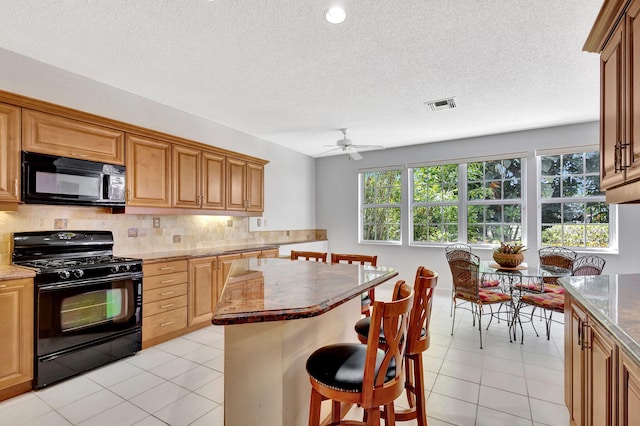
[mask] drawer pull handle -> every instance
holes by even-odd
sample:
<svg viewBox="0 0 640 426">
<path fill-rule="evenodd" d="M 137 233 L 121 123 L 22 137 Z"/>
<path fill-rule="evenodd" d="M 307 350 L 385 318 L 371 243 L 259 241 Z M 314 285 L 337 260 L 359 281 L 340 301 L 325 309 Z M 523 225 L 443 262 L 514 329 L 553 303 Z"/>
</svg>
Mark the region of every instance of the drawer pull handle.
<svg viewBox="0 0 640 426">
<path fill-rule="evenodd" d="M 161 284 L 165 284 L 170 283 L 175 281 L 175 279 L 171 279 L 169 280 L 165 280 L 161 281 Z"/>
<path fill-rule="evenodd" d="M 170 292 L 165 292 L 161 293 L 161 296 L 164 296 L 169 295 L 174 293 L 174 291 L 168 291 Z"/>
<path fill-rule="evenodd" d="M 172 307 L 176 304 L 172 303 L 171 304 L 161 305 L 161 309 L 164 309 Z"/>
<path fill-rule="evenodd" d="M 164 271 L 168 270 L 172 270 L 176 268 L 172 266 L 169 267 L 161 267 L 160 270 Z"/>
<path fill-rule="evenodd" d="M 4 288 L 8 286 L 6 284 L 2 284 L 1 283 L 0 288 Z"/>
<path fill-rule="evenodd" d="M 166 322 L 159 325 L 162 327 L 164 327 L 169 325 L 173 323 L 173 321 L 168 321 L 170 322 Z"/>
</svg>

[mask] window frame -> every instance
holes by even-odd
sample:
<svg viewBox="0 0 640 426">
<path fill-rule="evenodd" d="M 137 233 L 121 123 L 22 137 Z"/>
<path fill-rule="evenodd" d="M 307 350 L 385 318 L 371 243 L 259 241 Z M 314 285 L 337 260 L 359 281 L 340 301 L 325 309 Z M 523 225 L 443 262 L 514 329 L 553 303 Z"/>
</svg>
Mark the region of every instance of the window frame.
<svg viewBox="0 0 640 426">
<path fill-rule="evenodd" d="M 406 167 L 402 166 L 388 166 L 362 169 L 357 169 L 358 179 L 358 244 L 389 245 L 403 245 L 404 237 L 403 239 L 404 229 L 405 204 L 403 201 L 406 195 L 405 179 Z M 398 241 L 390 240 L 366 240 L 363 238 L 364 230 L 364 212 L 365 208 L 396 208 L 400 208 L 399 235 L 400 237 Z M 364 204 L 364 198 L 365 184 L 364 177 L 366 173 L 384 172 L 386 171 L 398 171 L 400 174 L 401 192 L 400 201 L 396 204 L 391 203 L 375 204 Z"/>
<path fill-rule="evenodd" d="M 413 177 L 415 168 L 445 165 L 458 165 L 458 240 L 475 248 L 494 248 L 497 244 L 487 243 L 469 243 L 468 238 L 468 206 L 486 204 L 513 204 L 512 199 L 487 200 L 468 200 L 468 163 L 499 161 L 516 158 L 520 159 L 520 170 L 521 192 L 519 200 L 521 207 L 521 241 L 522 245 L 527 245 L 527 210 L 526 206 L 527 194 L 527 166 L 530 155 L 526 152 L 514 152 L 502 154 L 427 162 L 407 164 L 408 193 L 407 198 L 408 214 L 409 246 L 422 247 L 442 247 L 451 244 L 451 242 L 418 242 L 414 240 L 414 227 L 413 210 L 415 206 L 427 205 L 430 203 L 414 203 L 414 186 Z"/>
<path fill-rule="evenodd" d="M 602 195 L 598 196 L 565 197 L 549 198 L 542 198 L 542 157 L 546 156 L 580 154 L 590 152 L 599 151 L 599 145 L 587 145 L 581 146 L 535 150 L 536 172 L 536 203 L 537 209 L 536 232 L 536 236 L 538 247 L 542 247 L 546 246 L 542 240 L 542 208 L 543 204 L 559 203 L 563 205 L 570 202 L 584 203 L 595 202 L 602 202 L 606 203 L 606 198 L 605 191 L 601 189 Z M 604 254 L 618 253 L 618 224 L 617 205 L 613 204 L 608 204 L 609 208 L 609 247 L 596 247 L 574 246 L 563 245 L 563 246 L 580 253 L 606 253 Z M 601 167 L 601 163 L 599 160 L 599 167 Z M 599 176 L 602 171 L 599 169 Z"/>
</svg>

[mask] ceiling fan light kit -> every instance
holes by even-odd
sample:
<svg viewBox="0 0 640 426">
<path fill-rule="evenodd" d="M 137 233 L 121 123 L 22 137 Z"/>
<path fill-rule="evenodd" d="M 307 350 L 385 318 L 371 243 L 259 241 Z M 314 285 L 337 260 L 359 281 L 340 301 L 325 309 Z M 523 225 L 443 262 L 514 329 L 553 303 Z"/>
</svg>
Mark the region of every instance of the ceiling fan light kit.
<svg viewBox="0 0 640 426">
<path fill-rule="evenodd" d="M 329 9 L 328 10 L 325 15 L 325 19 L 332 24 L 339 24 L 343 22 L 346 18 L 346 13 L 343 8 L 338 6 L 334 6 Z"/>
</svg>

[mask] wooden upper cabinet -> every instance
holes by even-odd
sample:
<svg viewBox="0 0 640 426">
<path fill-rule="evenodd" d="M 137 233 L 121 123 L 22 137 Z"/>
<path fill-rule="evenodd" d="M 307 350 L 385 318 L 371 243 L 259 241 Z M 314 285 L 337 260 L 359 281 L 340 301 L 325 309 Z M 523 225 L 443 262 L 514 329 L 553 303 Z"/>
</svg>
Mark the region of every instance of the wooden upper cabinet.
<svg viewBox="0 0 640 426">
<path fill-rule="evenodd" d="M 20 175 L 21 171 L 20 148 L 20 108 L 15 106 L 0 103 L 0 210 L 17 210 L 17 206 L 20 199 Z"/>
<path fill-rule="evenodd" d="M 173 207 L 190 208 L 196 208 L 212 210 L 221 210 L 225 208 L 225 157 L 214 153 L 179 145 L 174 145 L 172 159 L 174 180 L 173 185 Z"/>
<path fill-rule="evenodd" d="M 234 210 L 256 212 L 260 212 L 264 211 L 264 165 L 253 163 L 243 160 L 227 157 L 227 210 Z"/>
<path fill-rule="evenodd" d="M 203 198 L 202 203 L 202 207 L 206 209 L 226 209 L 226 204 L 225 194 L 226 186 L 225 184 L 226 180 L 226 157 L 211 152 L 203 151 L 202 156 L 202 194 Z"/>
<path fill-rule="evenodd" d="M 624 182 L 624 173 L 622 153 L 622 147 L 624 135 L 624 114 L 623 110 L 624 98 L 623 88 L 624 56 L 623 44 L 624 36 L 624 21 L 616 30 L 601 55 L 601 119 L 600 126 L 601 136 L 600 144 L 601 166 L 601 189 L 607 189 L 616 186 Z"/>
<path fill-rule="evenodd" d="M 248 162 L 247 165 L 247 211 L 260 212 L 264 212 L 264 167 L 265 166 Z"/>
<path fill-rule="evenodd" d="M 627 11 L 625 18 L 626 47 L 625 52 L 625 65 L 626 85 L 627 89 L 625 101 L 625 128 L 626 136 L 629 146 L 625 153 L 627 155 L 626 162 L 628 166 L 626 170 L 626 179 L 630 181 L 640 179 L 640 1 L 636 0 L 631 5 Z"/>
<path fill-rule="evenodd" d="M 200 150 L 178 145 L 173 145 L 172 155 L 173 175 L 173 206 L 178 207 L 198 208 L 202 205 L 201 186 L 201 161 L 202 155 Z"/>
<path fill-rule="evenodd" d="M 125 165 L 124 152 L 124 133 L 110 128 L 32 110 L 24 109 L 22 113 L 22 150 L 27 151 L 121 165 Z"/>
<path fill-rule="evenodd" d="M 126 142 L 127 150 L 127 206 L 156 207 L 171 207 L 171 147 L 170 143 L 135 135 L 127 134 Z"/>
</svg>

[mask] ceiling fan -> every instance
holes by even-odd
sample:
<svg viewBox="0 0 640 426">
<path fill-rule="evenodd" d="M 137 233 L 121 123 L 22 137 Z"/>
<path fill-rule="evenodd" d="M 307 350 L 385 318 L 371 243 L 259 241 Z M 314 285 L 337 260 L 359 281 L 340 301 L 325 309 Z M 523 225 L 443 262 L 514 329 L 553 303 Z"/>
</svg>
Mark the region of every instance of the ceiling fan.
<svg viewBox="0 0 640 426">
<path fill-rule="evenodd" d="M 353 141 L 347 138 L 347 128 L 338 129 L 343 133 L 343 138 L 336 141 L 336 145 L 325 145 L 326 147 L 335 147 L 321 154 L 321 155 L 338 150 L 347 153 L 351 159 L 356 160 L 360 160 L 363 158 L 357 150 L 373 150 L 384 149 L 384 146 L 378 145 L 357 145 L 353 144 Z"/>
</svg>

